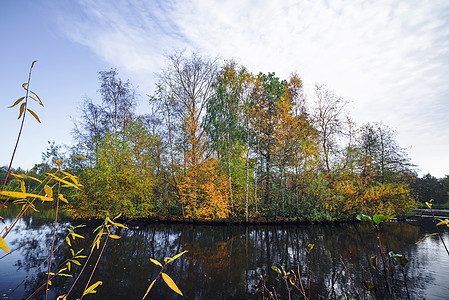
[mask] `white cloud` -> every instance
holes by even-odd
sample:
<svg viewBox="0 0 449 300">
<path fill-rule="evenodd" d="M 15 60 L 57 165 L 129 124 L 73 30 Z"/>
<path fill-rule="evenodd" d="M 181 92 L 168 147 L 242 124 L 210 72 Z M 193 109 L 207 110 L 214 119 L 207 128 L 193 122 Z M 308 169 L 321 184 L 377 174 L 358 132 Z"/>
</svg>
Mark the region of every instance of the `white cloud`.
<svg viewBox="0 0 449 300">
<path fill-rule="evenodd" d="M 354 102 L 356 120 L 360 122 L 380 120 L 398 129 L 400 141 L 404 146 L 412 146 L 412 158 L 437 176 L 449 173 L 449 159 L 445 151 L 449 150 L 449 88 L 445 82 L 449 72 L 448 56 L 449 48 L 449 2 L 445 1 L 298 1 L 209 1 L 125 1 L 79 0 L 77 5 L 68 7 L 59 20 L 68 36 L 73 40 L 89 47 L 103 59 L 141 81 L 140 85 L 148 88 L 148 82 L 154 83 L 153 72 L 159 71 L 164 62 L 164 54 L 175 49 L 199 49 L 210 56 L 219 55 L 224 58 L 235 58 L 254 72 L 265 72 L 274 71 L 283 78 L 296 70 L 310 85 L 317 81 L 327 84 L 337 92 Z M 428 158 L 428 148 L 433 146 L 432 159 Z"/>
</svg>

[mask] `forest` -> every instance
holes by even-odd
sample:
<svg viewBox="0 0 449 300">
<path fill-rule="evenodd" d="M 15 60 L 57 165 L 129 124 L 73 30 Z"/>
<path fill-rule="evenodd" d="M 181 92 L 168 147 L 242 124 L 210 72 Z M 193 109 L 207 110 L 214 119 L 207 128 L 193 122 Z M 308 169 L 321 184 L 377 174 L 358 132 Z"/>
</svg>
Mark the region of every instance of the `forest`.
<svg viewBox="0 0 449 300">
<path fill-rule="evenodd" d="M 301 77 L 294 73 L 287 79 L 280 79 L 273 73 L 252 74 L 249 70 L 233 61 L 224 62 L 194 53 L 190 55 L 180 52 L 168 56 L 166 67 L 159 72 L 155 92 L 147 98 L 151 114 L 137 113 L 137 90 L 129 80 L 122 80 L 116 69 L 99 72 L 99 91 L 101 103 L 85 97 L 72 133 L 75 144 L 67 149 L 52 142 L 43 156 L 43 162 L 28 172 L 28 176 L 44 176 L 50 169 L 57 168 L 54 160 L 64 161 L 63 168 L 76 176 L 83 188 L 68 192 L 69 203 L 66 207 L 71 216 L 77 218 L 99 218 L 120 213 L 127 218 L 153 218 L 179 220 L 278 221 L 319 221 L 352 220 L 358 214 L 400 215 L 431 199 L 442 205 L 448 202 L 449 178 L 437 179 L 428 174 L 418 179 L 415 166 L 408 157 L 406 149 L 397 144 L 395 130 L 380 122 L 356 125 L 349 113 L 348 102 L 324 85 L 316 84 L 311 95 L 306 93 Z M 13 177 L 8 183 L 8 191 L 19 183 Z M 32 189 L 35 181 L 26 179 L 27 189 Z M 2 168 L 0 178 L 7 172 Z"/>
</svg>

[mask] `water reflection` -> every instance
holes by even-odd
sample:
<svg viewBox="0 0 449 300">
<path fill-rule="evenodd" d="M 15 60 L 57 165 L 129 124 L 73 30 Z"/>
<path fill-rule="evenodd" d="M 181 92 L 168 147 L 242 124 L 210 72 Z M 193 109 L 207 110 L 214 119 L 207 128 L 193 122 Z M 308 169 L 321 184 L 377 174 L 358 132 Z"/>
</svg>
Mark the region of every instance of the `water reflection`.
<svg viewBox="0 0 449 300">
<path fill-rule="evenodd" d="M 351 284 L 353 280 L 359 294 L 369 300 L 373 294 L 377 300 L 387 298 L 383 277 L 371 265 L 371 270 L 366 270 L 370 265 L 369 258 L 378 255 L 376 235 L 367 224 L 305 225 L 297 226 L 209 226 L 153 224 L 142 228 L 121 229 L 115 232 L 123 238 L 110 241 L 91 282 L 103 281 L 103 285 L 97 289 L 96 299 L 141 299 L 150 283 L 157 275 L 160 269 L 149 261 L 150 257 L 162 261 L 164 257 L 174 255 L 184 250 L 190 250 L 182 258 L 169 265 L 166 270 L 188 299 L 261 299 L 262 295 L 256 286 L 260 284 L 261 276 L 267 274 L 266 286 L 274 290 L 283 300 L 288 296 L 285 286 L 271 269 L 273 265 L 284 265 L 295 270 L 299 268 L 304 279 L 306 272 L 306 247 L 310 242 L 316 245 L 310 253 L 309 262 L 311 278 L 311 298 L 333 298 L 332 289 L 338 299 L 344 299 L 344 293 L 350 298 L 358 298 Z M 442 299 L 449 293 L 449 258 L 437 236 L 430 237 L 418 245 L 413 244 L 427 234 L 435 231 L 434 224 L 427 220 L 411 223 L 389 223 L 382 226 L 382 244 L 390 251 L 404 254 L 410 259 L 406 269 L 408 286 L 413 299 Z M 12 254 L 0 260 L 0 291 L 7 294 L 42 262 L 48 255 L 51 243 L 52 226 L 50 222 L 36 221 L 31 215 L 20 221 L 15 231 L 6 240 L 11 249 L 27 244 Z M 21 299 L 30 294 L 45 281 L 46 264 L 27 283 L 12 294 L 9 299 Z M 393 291 L 396 298 L 407 298 L 400 266 L 392 266 L 388 273 L 395 283 Z M 182 298 L 169 289 L 161 280 L 154 287 L 149 295 L 151 299 Z M 61 277 L 54 280 L 50 290 L 53 298 L 68 291 L 74 279 Z M 74 249 L 88 249 L 94 236 L 92 232 L 95 224 L 77 230 L 87 239 L 74 241 Z M 57 268 L 70 255 L 68 246 L 64 244 L 56 251 L 53 268 Z M 87 281 L 88 273 L 83 275 L 69 298 L 79 297 Z M 362 281 L 375 282 L 376 288 L 370 296 L 362 290 Z M 63 240 L 67 232 L 68 222 L 58 225 L 58 241 Z M 73 269 L 74 278 L 80 270 L 80 266 Z M 293 292 L 294 298 L 301 299 L 299 292 Z M 449 245 L 449 237 L 446 230 L 444 237 Z M 341 261 L 345 263 L 349 273 L 345 271 Z M 89 268 L 96 262 L 94 256 Z M 41 292 L 36 298 L 43 297 Z M 382 264 L 379 257 L 379 269 Z"/>
</svg>

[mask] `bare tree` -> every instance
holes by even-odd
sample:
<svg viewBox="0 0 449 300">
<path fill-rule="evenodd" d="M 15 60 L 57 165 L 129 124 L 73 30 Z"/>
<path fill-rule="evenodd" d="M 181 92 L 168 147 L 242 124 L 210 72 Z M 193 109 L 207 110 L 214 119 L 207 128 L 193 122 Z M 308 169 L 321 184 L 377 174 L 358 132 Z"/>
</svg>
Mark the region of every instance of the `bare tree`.
<svg viewBox="0 0 449 300">
<path fill-rule="evenodd" d="M 343 98 L 337 95 L 326 86 L 317 84 L 315 86 L 316 103 L 313 118 L 316 127 L 321 135 L 321 145 L 324 157 L 324 161 L 327 172 L 330 172 L 331 164 L 331 156 L 337 151 L 337 138 L 342 132 L 344 117 L 344 110 L 347 103 Z"/>
</svg>

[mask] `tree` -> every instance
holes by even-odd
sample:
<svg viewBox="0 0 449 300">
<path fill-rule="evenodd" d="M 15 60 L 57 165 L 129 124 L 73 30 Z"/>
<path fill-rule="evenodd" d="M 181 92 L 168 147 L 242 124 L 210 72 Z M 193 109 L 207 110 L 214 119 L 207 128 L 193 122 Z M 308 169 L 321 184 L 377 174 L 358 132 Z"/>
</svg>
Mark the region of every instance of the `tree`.
<svg viewBox="0 0 449 300">
<path fill-rule="evenodd" d="M 118 73 L 116 69 L 111 69 L 108 71 L 99 71 L 100 87 L 99 91 L 102 97 L 102 102 L 105 113 L 107 127 L 110 132 L 119 132 L 124 131 L 126 127 L 133 119 L 136 106 L 136 91 L 128 79 L 125 83 L 118 77 Z"/>
<path fill-rule="evenodd" d="M 192 53 L 191 57 L 186 57 L 181 53 L 176 53 L 168 57 L 168 68 L 160 75 L 158 85 L 158 95 L 154 98 L 161 99 L 161 102 L 166 104 L 168 118 L 174 113 L 176 118 L 180 122 L 179 126 L 182 130 L 178 140 L 183 159 L 183 178 L 176 178 L 174 183 L 180 195 L 184 213 L 184 204 L 188 204 L 188 208 L 192 215 L 196 218 L 196 211 L 199 206 L 200 197 L 199 196 L 199 175 L 200 169 L 205 161 L 209 158 L 205 133 L 202 123 L 206 105 L 208 101 L 214 93 L 213 84 L 215 80 L 218 68 L 216 60 L 203 58 L 196 53 Z M 173 124 L 168 124 L 170 132 Z M 169 137 L 171 140 L 174 136 L 170 134 Z"/>
<path fill-rule="evenodd" d="M 329 173 L 331 169 L 331 155 L 335 154 L 337 150 L 337 138 L 342 132 L 344 109 L 347 104 L 342 97 L 337 95 L 324 85 L 320 85 L 316 84 L 315 87 L 316 103 L 313 117 L 315 126 L 320 133 L 321 139 L 321 146 L 323 153 L 326 171 Z"/>
<path fill-rule="evenodd" d="M 387 126 L 381 123 L 368 124 L 361 127 L 361 135 L 360 146 L 361 156 L 362 174 L 366 176 L 375 176 L 376 179 L 382 183 L 394 181 L 401 173 L 410 171 L 413 166 L 408 157 L 405 149 L 399 146 L 396 140 L 394 131 Z"/>
<path fill-rule="evenodd" d="M 234 211 L 235 194 L 233 188 L 236 182 L 233 179 L 233 174 L 237 174 L 242 165 L 244 152 L 248 152 L 245 146 L 248 138 L 246 122 L 245 108 L 245 104 L 250 93 L 252 76 L 244 67 L 238 67 L 235 62 L 228 62 L 219 72 L 214 84 L 215 92 L 213 96 L 208 100 L 207 107 L 205 124 L 205 128 L 209 141 L 209 147 L 214 150 L 218 158 L 227 169 L 228 179 L 229 193 L 232 211 Z M 248 197 L 248 188 L 246 188 L 245 195 L 245 215 L 247 215 Z M 247 184 L 249 179 L 247 173 L 246 180 Z"/>
<path fill-rule="evenodd" d="M 270 203 L 272 179 L 272 170 L 277 143 L 275 126 L 279 113 L 278 104 L 282 99 L 287 87 L 287 82 L 276 77 L 274 73 L 264 74 L 260 73 L 256 78 L 253 94 L 251 96 L 249 112 L 250 120 L 250 125 L 253 131 L 255 138 L 253 142 L 253 146 L 257 154 L 261 159 L 261 167 L 264 168 L 263 174 L 264 192 L 264 200 L 265 204 Z"/>
</svg>

